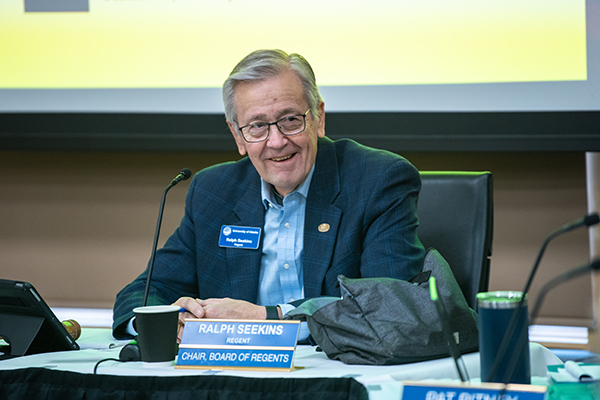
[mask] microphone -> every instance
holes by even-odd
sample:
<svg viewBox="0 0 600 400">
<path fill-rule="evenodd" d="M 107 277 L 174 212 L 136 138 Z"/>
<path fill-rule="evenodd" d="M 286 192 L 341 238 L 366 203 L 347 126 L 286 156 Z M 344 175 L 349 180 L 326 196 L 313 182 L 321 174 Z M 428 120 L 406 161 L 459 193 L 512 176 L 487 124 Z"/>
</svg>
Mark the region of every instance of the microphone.
<svg viewBox="0 0 600 400">
<path fill-rule="evenodd" d="M 171 182 L 164 191 L 162 195 L 157 222 L 152 251 L 147 273 L 146 284 L 143 300 L 143 306 L 146 306 L 147 304 L 151 280 L 157 248 L 165 202 L 166 196 L 168 191 L 174 186 L 180 182 L 189 178 L 192 174 L 190 169 L 184 167 L 180 172 Z"/>
<path fill-rule="evenodd" d="M 180 171 L 180 172 L 172 181 L 171 183 L 171 187 L 182 181 L 189 179 L 191 176 L 191 171 L 189 168 L 185 168 Z"/>
<path fill-rule="evenodd" d="M 508 348 L 509 343 L 516 327 L 517 322 L 521 314 L 530 287 L 543 255 L 550 241 L 556 237 L 562 234 L 584 226 L 589 227 L 598 224 L 600 220 L 598 213 L 593 213 L 564 225 L 560 228 L 554 231 L 547 236 L 542 245 L 523 291 L 522 297 L 514 311 L 502 341 L 487 378 L 488 382 L 492 380 L 505 356 Z M 508 383 L 512 378 L 513 371 L 504 375 L 503 383 Z M 518 345 L 516 350 L 521 350 L 522 345 Z M 521 351 L 516 351 L 517 354 Z"/>
<path fill-rule="evenodd" d="M 590 227 L 599 223 L 600 222 L 600 218 L 597 213 L 593 213 L 565 225 L 558 230 L 560 231 L 567 232 L 574 229 L 584 226 Z"/>
</svg>

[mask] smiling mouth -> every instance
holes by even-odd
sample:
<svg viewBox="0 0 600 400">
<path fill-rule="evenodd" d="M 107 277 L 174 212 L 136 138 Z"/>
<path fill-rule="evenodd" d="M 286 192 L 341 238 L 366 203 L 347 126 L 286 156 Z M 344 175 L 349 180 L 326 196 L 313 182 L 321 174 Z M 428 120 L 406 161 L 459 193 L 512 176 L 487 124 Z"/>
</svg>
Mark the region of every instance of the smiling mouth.
<svg viewBox="0 0 600 400">
<path fill-rule="evenodd" d="M 291 158 L 296 154 L 294 153 L 291 154 L 286 156 L 280 157 L 272 157 L 271 160 L 277 162 L 279 162 L 287 160 Z"/>
</svg>

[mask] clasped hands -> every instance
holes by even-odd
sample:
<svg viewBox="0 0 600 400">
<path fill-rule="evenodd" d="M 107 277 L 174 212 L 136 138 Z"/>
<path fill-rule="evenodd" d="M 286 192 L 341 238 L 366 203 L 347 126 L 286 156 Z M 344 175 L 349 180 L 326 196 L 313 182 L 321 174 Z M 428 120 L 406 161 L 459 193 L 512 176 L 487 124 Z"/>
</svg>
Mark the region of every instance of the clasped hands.
<svg viewBox="0 0 600 400">
<path fill-rule="evenodd" d="M 180 343 L 186 318 L 232 319 L 241 319 L 266 320 L 266 308 L 263 306 L 259 306 L 246 301 L 227 298 L 205 299 L 207 300 L 196 299 L 189 297 L 182 297 L 172 304 L 185 309 L 185 312 L 180 313 L 179 317 L 177 342 Z"/>
</svg>

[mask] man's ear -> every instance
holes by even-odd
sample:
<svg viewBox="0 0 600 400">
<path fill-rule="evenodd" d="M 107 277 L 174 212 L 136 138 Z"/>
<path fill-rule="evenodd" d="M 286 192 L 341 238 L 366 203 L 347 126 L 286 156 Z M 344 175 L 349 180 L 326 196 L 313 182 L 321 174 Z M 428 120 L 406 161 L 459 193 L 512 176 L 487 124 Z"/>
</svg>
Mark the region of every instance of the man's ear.
<svg viewBox="0 0 600 400">
<path fill-rule="evenodd" d="M 319 120 L 318 133 L 318 137 L 322 137 L 321 138 L 325 136 L 325 117 L 324 102 L 321 101 L 318 106 L 319 112 Z"/>
<path fill-rule="evenodd" d="M 246 143 L 239 132 L 236 128 L 234 124 L 228 121 L 227 122 L 228 126 L 236 142 L 238 149 L 239 154 L 243 156 L 247 153 L 246 147 Z"/>
</svg>

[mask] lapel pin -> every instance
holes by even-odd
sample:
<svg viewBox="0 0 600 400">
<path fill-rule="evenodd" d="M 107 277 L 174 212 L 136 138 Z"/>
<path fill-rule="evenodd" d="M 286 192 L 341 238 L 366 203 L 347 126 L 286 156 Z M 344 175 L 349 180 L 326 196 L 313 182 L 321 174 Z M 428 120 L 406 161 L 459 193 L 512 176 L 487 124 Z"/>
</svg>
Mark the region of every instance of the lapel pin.
<svg viewBox="0 0 600 400">
<path fill-rule="evenodd" d="M 318 226 L 318 231 L 321 232 L 328 232 L 330 229 L 330 225 L 326 223 L 323 223 Z"/>
</svg>

